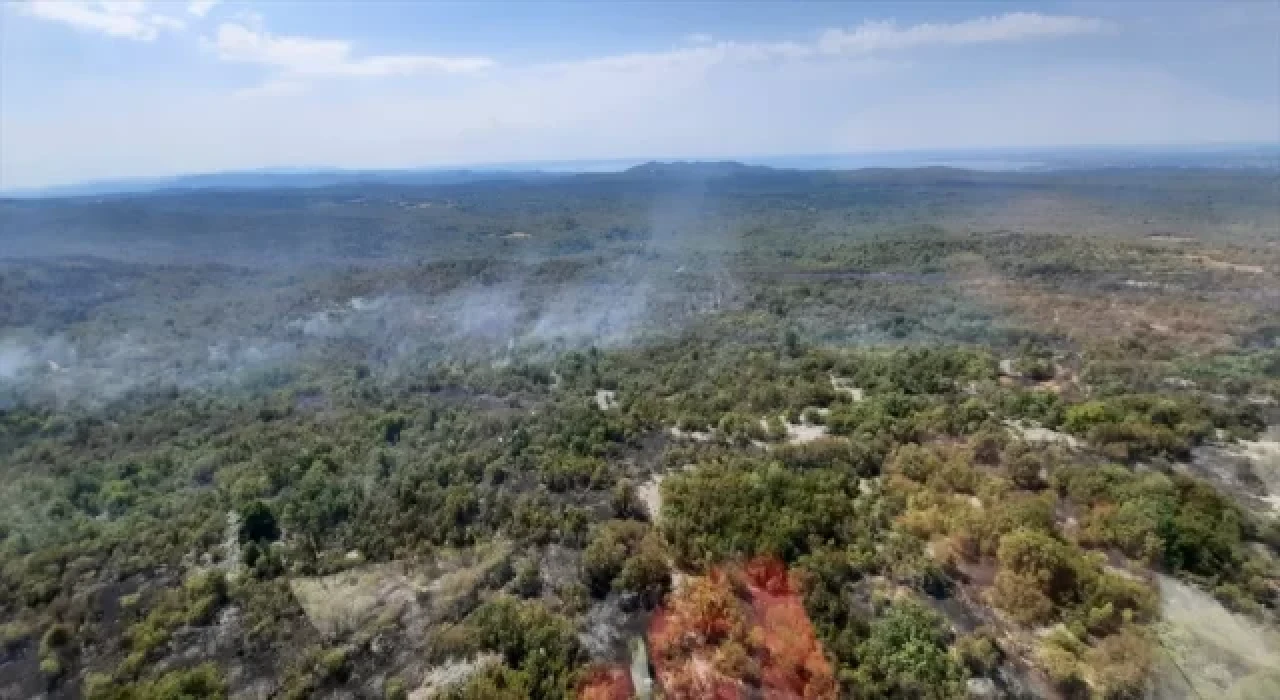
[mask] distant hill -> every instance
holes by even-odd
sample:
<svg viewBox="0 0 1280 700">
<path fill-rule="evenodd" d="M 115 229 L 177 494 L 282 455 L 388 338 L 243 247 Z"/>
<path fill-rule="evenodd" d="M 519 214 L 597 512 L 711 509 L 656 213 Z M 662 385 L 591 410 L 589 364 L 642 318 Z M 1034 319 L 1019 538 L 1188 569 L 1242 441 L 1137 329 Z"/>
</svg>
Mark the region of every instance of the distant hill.
<svg viewBox="0 0 1280 700">
<path fill-rule="evenodd" d="M 506 181 L 549 181 L 576 175 L 610 176 L 617 181 L 714 180 L 729 178 L 756 178 L 809 177 L 821 172 L 859 173 L 851 177 L 878 179 L 882 177 L 916 179 L 968 177 L 967 172 L 995 173 L 1111 170 L 1116 169 L 1171 169 L 1280 170 L 1280 144 L 1240 144 L 1197 147 L 1167 147 L 949 150 L 751 157 L 738 160 L 650 160 L 632 159 L 499 163 L 460 168 L 426 168 L 353 170 L 337 168 L 278 168 L 171 176 L 106 180 L 38 188 L 0 190 L 0 197 L 39 198 L 144 194 L 165 191 L 210 190 L 242 191 L 327 188 L 372 185 L 454 185 Z"/>
<path fill-rule="evenodd" d="M 776 168 L 760 165 L 750 165 L 735 161 L 676 161 L 670 162 L 650 161 L 630 168 L 624 171 L 622 175 L 635 177 L 672 178 L 714 178 L 747 175 L 759 175 L 777 172 Z"/>
<path fill-rule="evenodd" d="M 465 184 L 479 181 L 512 179 L 529 180 L 555 178 L 563 175 L 533 170 L 463 169 L 431 170 L 355 170 L 322 169 L 318 170 L 280 170 L 246 171 L 98 181 L 69 185 L 6 191 L 3 196 L 41 198 L 141 194 L 171 190 L 256 190 L 318 188 L 351 185 L 438 185 Z"/>
</svg>

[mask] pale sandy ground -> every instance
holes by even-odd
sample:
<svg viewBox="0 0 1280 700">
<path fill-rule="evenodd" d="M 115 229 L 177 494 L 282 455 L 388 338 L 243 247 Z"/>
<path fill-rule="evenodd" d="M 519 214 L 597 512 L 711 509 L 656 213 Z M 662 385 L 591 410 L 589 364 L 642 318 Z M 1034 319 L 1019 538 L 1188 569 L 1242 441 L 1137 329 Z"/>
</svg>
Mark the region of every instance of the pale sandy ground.
<svg viewBox="0 0 1280 700">
<path fill-rule="evenodd" d="M 233 581 L 241 575 L 243 567 L 240 539 L 240 515 L 234 510 L 227 512 L 227 521 L 223 544 L 223 559 L 221 566 L 228 578 Z"/>
<path fill-rule="evenodd" d="M 1203 255 L 1188 254 L 1183 256 L 1186 260 L 1199 263 L 1210 269 L 1229 270 L 1254 274 L 1265 274 L 1266 270 L 1260 266 L 1234 263 L 1219 260 Z"/>
<path fill-rule="evenodd" d="M 660 487 L 665 476 L 659 473 L 652 476 L 637 488 L 637 494 L 646 507 L 652 523 L 657 527 L 660 523 L 662 504 L 662 497 Z"/>
<path fill-rule="evenodd" d="M 1264 499 L 1270 504 L 1273 513 L 1280 514 L 1280 427 L 1273 427 L 1257 441 L 1241 440 L 1227 449 L 1230 453 L 1249 460 L 1254 473 L 1263 484 L 1268 494 Z"/>
<path fill-rule="evenodd" d="M 834 375 L 830 375 L 830 379 L 832 387 L 837 393 L 845 393 L 855 402 L 859 402 L 864 399 L 865 393 L 863 389 L 853 385 L 853 380 L 849 378 L 839 377 Z"/>
<path fill-rule="evenodd" d="M 678 439 L 688 439 L 700 442 L 706 442 L 710 440 L 712 436 L 710 432 L 698 431 L 685 431 L 676 426 L 670 426 L 667 430 L 669 435 Z"/>
<path fill-rule="evenodd" d="M 500 655 L 493 653 L 483 653 L 469 659 L 452 660 L 444 664 L 433 667 L 426 672 L 422 685 L 408 695 L 409 700 L 429 700 L 451 689 L 459 687 L 477 673 L 492 665 L 501 663 L 502 659 Z"/>
<path fill-rule="evenodd" d="M 1161 700 L 1179 700 L 1195 698 L 1226 698 L 1234 700 L 1275 700 L 1280 689 L 1280 634 L 1243 616 L 1230 612 L 1207 593 L 1164 575 L 1158 578 L 1164 620 L 1157 626 L 1159 644 L 1158 665 L 1152 697 Z"/>
<path fill-rule="evenodd" d="M 1071 435 L 1058 431 L 1041 427 L 1031 422 L 1022 422 L 1010 420 L 1005 420 L 1004 424 L 1027 442 L 1039 444 L 1061 444 L 1075 449 L 1083 446 L 1082 441 Z"/>
<path fill-rule="evenodd" d="M 1166 576 L 1159 576 L 1163 620 L 1157 627 L 1161 654 L 1152 697 L 1161 700 L 1224 698 L 1228 700 L 1274 700 L 1280 697 L 1280 631 L 1228 610 L 1208 593 Z M 1230 455 L 1245 459 L 1267 493 L 1263 498 L 1271 507 L 1273 513 L 1280 513 L 1280 428 L 1273 426 L 1256 441 L 1242 440 L 1219 449 Z M 1220 478 L 1235 481 L 1234 471 L 1224 468 L 1218 471 Z"/>
<path fill-rule="evenodd" d="M 645 505 L 654 528 L 660 528 L 663 502 L 661 487 L 662 482 L 665 478 L 665 474 L 657 473 L 641 484 L 637 489 L 637 494 Z M 687 574 L 678 570 L 673 559 L 669 557 L 667 562 L 670 569 L 673 589 L 679 590 L 687 579 Z M 685 470 L 693 469 L 693 465 L 685 465 Z"/>
<path fill-rule="evenodd" d="M 1261 515 L 1280 515 L 1280 426 L 1273 426 L 1257 440 L 1227 441 L 1225 434 L 1219 437 L 1220 442 L 1199 447 L 1194 450 L 1190 464 L 1176 464 L 1175 467 L 1201 474 L 1236 496 L 1242 506 Z"/>
<path fill-rule="evenodd" d="M 615 391 L 600 389 L 595 392 L 595 402 L 598 408 L 603 411 L 609 410 L 618 406 L 618 403 Z"/>
<path fill-rule="evenodd" d="M 787 442 L 791 444 L 802 444 L 814 441 L 827 436 L 829 432 L 825 425 L 798 424 L 786 422 L 787 436 Z"/>
</svg>

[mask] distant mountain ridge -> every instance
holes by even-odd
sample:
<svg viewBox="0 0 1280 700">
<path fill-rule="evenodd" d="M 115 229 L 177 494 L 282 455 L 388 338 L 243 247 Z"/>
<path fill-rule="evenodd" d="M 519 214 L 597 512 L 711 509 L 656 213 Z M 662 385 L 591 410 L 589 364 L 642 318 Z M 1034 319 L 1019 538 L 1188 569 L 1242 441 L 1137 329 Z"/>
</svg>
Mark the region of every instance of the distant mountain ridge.
<svg viewBox="0 0 1280 700">
<path fill-rule="evenodd" d="M 725 160 L 721 161 L 650 161 L 627 169 L 622 173 L 628 176 L 651 177 L 724 177 L 742 175 L 755 175 L 776 172 L 779 168 L 763 165 L 749 165 L 738 161 Z"/>
<path fill-rule="evenodd" d="M 1234 146 L 1030 149 L 1022 150 L 997 149 L 774 156 L 733 159 L 627 159 L 506 163 L 460 167 L 408 168 L 404 169 L 276 168 L 169 176 L 114 179 L 73 184 L 0 190 L 0 198 L 48 198 L 142 194 L 171 190 L 250 190 L 319 188 L 352 185 L 454 185 L 503 180 L 543 181 L 584 174 L 609 174 L 631 179 L 711 179 L 776 175 L 804 171 L 975 171 L 984 172 L 1121 169 L 1130 168 L 1207 168 L 1280 170 L 1280 144 L 1239 144 Z"/>
<path fill-rule="evenodd" d="M 330 169 L 304 170 L 283 169 L 183 175 L 167 177 L 108 180 L 68 185 L 6 191 L 0 196 L 21 197 L 67 197 L 139 194 L 169 190 L 243 190 L 311 188 L 367 184 L 423 185 L 463 184 L 486 180 L 509 179 L 544 179 L 561 175 L 534 170 L 526 171 L 487 169 L 407 170 L 352 170 Z"/>
</svg>

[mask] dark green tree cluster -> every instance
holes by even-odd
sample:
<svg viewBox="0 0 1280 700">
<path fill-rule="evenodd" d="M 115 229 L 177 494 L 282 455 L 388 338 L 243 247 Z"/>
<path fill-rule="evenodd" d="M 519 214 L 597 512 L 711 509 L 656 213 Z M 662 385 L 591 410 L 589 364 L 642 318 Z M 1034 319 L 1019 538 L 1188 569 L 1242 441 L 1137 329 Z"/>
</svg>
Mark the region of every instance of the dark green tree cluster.
<svg viewBox="0 0 1280 700">
<path fill-rule="evenodd" d="M 855 503 L 858 493 L 857 478 L 851 474 L 828 469 L 789 470 L 777 462 L 745 458 L 737 458 L 701 465 L 697 470 L 668 477 L 661 486 L 664 498 L 663 530 L 679 562 L 698 564 L 769 553 L 789 562 L 828 543 L 852 539 L 858 529 L 871 524 Z"/>
<path fill-rule="evenodd" d="M 660 601 L 670 586 L 670 576 L 665 548 L 659 535 L 647 523 L 625 520 L 611 520 L 597 525 L 590 540 L 583 553 L 583 579 L 592 595 L 602 597 L 615 590 L 639 594 L 643 600 L 652 605 Z"/>
<path fill-rule="evenodd" d="M 495 652 L 501 655 L 503 663 L 487 669 L 447 696 L 459 700 L 486 700 L 490 698 L 527 698 L 533 700 L 558 700 L 572 695 L 584 657 L 572 624 L 569 620 L 547 610 L 538 603 L 500 597 L 481 606 L 467 618 L 465 624 L 474 631 L 474 643 L 478 649 Z"/>
</svg>

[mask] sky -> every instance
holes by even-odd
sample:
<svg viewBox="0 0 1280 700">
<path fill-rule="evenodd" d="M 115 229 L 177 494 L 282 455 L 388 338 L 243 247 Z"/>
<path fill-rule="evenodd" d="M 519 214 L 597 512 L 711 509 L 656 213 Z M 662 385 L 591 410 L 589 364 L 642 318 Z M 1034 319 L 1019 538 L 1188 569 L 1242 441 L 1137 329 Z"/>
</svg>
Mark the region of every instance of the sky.
<svg viewBox="0 0 1280 700">
<path fill-rule="evenodd" d="M 888 151 L 1280 142 L 1280 0 L 1197 2 L 907 3 L 504 1 L 225 2 L 201 0 L 87 2 L 35 0 L 0 5 L 0 190 L 96 180 L 275 167 L 399 168 L 586 159 L 763 157 Z"/>
</svg>

